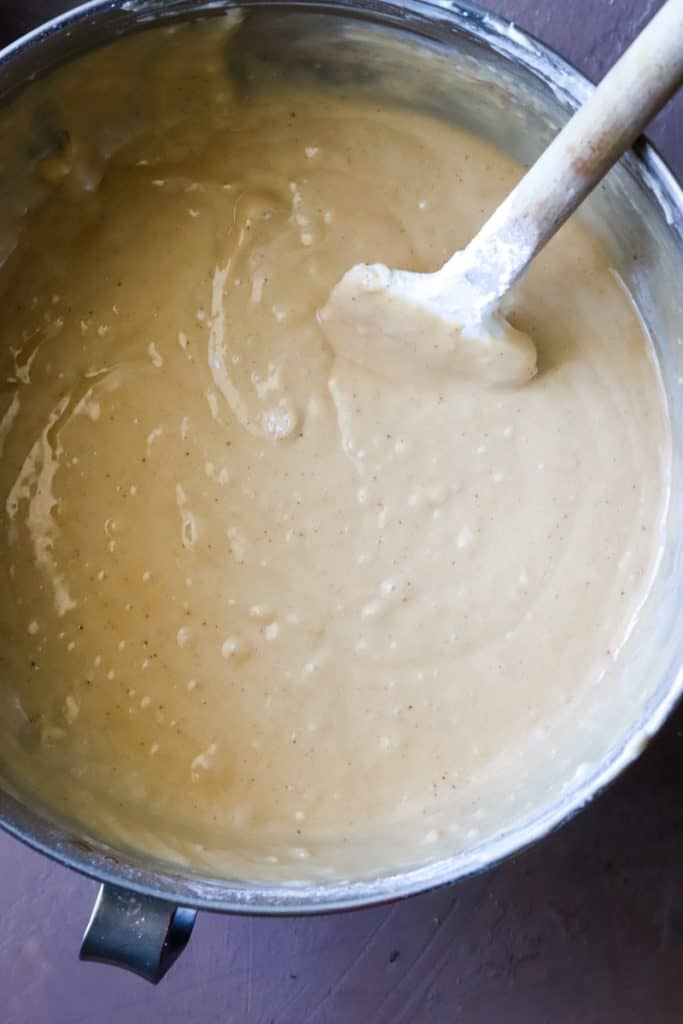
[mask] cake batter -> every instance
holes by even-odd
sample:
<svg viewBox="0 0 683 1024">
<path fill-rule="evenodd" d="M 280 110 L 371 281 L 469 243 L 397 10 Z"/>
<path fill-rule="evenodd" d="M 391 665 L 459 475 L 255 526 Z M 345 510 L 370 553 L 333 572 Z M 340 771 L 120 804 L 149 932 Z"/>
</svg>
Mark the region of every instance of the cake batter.
<svg viewBox="0 0 683 1024">
<path fill-rule="evenodd" d="M 618 654 L 655 571 L 666 501 L 669 451 L 667 416 L 651 346 L 633 304 L 590 234 L 574 221 L 564 228 L 513 292 L 506 315 L 536 343 L 539 373 L 526 384 L 506 387 L 410 375 L 389 381 L 333 354 L 316 317 L 344 270 L 361 260 L 430 271 L 469 240 L 522 172 L 492 147 L 451 125 L 346 92 L 275 82 L 238 93 L 225 75 L 222 28 L 157 32 L 116 45 L 51 78 L 50 104 L 63 130 L 58 145 L 36 159 L 26 215 L 5 217 L 0 313 L 0 704 L 1 768 L 7 784 L 97 838 L 221 874 L 304 879 L 387 870 L 470 846 L 513 820 L 511 797 L 536 786 L 559 746 L 571 748 L 596 689 L 610 686 Z M 116 82 L 143 83 L 139 108 L 117 95 Z M 110 96 L 111 122 L 90 114 Z"/>
</svg>

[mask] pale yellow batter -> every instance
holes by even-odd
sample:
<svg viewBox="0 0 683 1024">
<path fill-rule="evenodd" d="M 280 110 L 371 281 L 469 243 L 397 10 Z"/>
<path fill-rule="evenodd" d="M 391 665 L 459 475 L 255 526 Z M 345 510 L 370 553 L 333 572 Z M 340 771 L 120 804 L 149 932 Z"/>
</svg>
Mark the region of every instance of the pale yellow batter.
<svg viewBox="0 0 683 1024">
<path fill-rule="evenodd" d="M 337 92 L 281 82 L 233 94 L 225 71 L 220 30 L 205 28 L 120 43 L 50 82 L 51 117 L 70 133 L 58 151 L 37 160 L 22 221 L 6 214 L 0 312 L 0 724 L 2 771 L 9 784 L 96 836 L 220 873 L 296 878 L 386 870 L 470 846 L 514 820 L 556 756 L 576 746 L 593 694 L 611 685 L 619 652 L 654 572 L 666 499 L 669 451 L 666 411 L 648 340 L 633 305 L 595 243 L 578 224 L 567 225 L 517 288 L 506 312 L 538 346 L 538 376 L 523 387 L 491 388 L 453 381 L 389 381 L 333 356 L 315 316 L 348 266 L 363 261 L 430 271 L 467 241 L 516 180 L 521 170 L 488 146 L 448 124 Z M 89 120 L 89 74 L 101 108 L 106 96 L 113 123 Z M 141 108 L 121 93 L 145 80 Z"/>
</svg>

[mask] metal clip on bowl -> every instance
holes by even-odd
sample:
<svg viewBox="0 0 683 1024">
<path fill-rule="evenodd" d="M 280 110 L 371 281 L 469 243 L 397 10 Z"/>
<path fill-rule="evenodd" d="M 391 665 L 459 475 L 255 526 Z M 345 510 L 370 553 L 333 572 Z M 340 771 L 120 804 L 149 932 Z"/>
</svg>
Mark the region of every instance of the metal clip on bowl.
<svg viewBox="0 0 683 1024">
<path fill-rule="evenodd" d="M 178 906 L 153 896 L 144 895 L 109 884 L 102 884 L 82 941 L 79 959 L 115 965 L 131 971 L 155 985 L 160 981 L 187 945 L 196 919 L 196 910 Z"/>
</svg>

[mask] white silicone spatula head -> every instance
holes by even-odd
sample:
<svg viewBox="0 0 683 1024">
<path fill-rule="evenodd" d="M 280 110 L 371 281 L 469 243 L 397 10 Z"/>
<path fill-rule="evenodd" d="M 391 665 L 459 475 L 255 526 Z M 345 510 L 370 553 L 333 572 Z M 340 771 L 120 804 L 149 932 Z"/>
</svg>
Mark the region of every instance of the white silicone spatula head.
<svg viewBox="0 0 683 1024">
<path fill-rule="evenodd" d="M 450 376 L 496 384 L 526 383 L 536 372 L 536 350 L 530 339 L 509 325 L 497 308 L 501 299 L 536 255 L 618 159 L 683 81 L 683 0 L 668 1 L 465 249 L 455 254 L 440 270 L 429 275 L 390 269 L 381 264 L 354 266 L 335 287 L 318 318 L 335 353 L 390 378 Z"/>
</svg>

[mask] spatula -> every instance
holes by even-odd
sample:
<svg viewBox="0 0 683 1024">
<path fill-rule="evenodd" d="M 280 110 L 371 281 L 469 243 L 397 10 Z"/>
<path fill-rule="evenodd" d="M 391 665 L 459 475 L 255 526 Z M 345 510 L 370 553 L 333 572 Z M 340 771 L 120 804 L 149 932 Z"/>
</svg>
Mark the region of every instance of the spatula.
<svg viewBox="0 0 683 1024">
<path fill-rule="evenodd" d="M 536 350 L 532 341 L 506 321 L 499 308 L 500 301 L 536 256 L 683 81 L 683 0 L 668 0 L 466 248 L 455 253 L 440 270 L 429 274 L 390 269 L 382 264 L 359 264 L 348 270 L 317 317 L 335 352 L 382 376 L 397 379 L 450 376 L 495 385 L 521 385 L 536 374 Z"/>
</svg>

